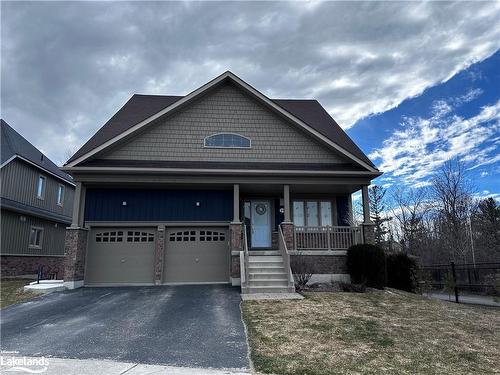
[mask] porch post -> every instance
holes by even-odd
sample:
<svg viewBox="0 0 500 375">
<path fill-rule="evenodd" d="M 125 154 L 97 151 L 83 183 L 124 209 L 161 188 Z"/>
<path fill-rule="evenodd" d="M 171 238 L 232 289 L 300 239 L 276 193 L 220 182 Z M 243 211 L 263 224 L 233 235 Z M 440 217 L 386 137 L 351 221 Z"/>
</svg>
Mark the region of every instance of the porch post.
<svg viewBox="0 0 500 375">
<path fill-rule="evenodd" d="M 84 212 L 86 191 L 85 187 L 81 182 L 77 182 L 75 192 L 73 211 L 71 226 L 66 229 L 65 242 L 64 273 L 64 284 L 69 290 L 83 286 L 85 270 L 85 263 L 87 244 L 88 231 L 84 226 Z"/>
<path fill-rule="evenodd" d="M 74 198 L 72 218 L 72 222 L 71 227 L 74 228 L 79 228 L 83 227 L 84 217 L 84 212 L 86 192 L 86 187 L 81 182 L 77 182 L 76 185 Z"/>
<path fill-rule="evenodd" d="M 229 249 L 231 253 L 230 278 L 231 284 L 234 286 L 240 285 L 241 281 L 240 276 L 240 259 L 239 255 L 243 248 L 243 225 L 240 220 L 240 209 L 239 184 L 233 184 L 233 219 L 229 226 Z"/>
<path fill-rule="evenodd" d="M 362 225 L 363 231 L 363 242 L 369 244 L 374 244 L 375 242 L 374 227 L 374 223 L 371 221 L 370 216 L 369 200 L 368 191 L 368 186 L 363 184 L 362 188 L 362 192 L 363 214 L 363 221 Z"/>
<path fill-rule="evenodd" d="M 291 222 L 290 205 L 290 186 L 288 185 L 284 185 L 283 195 L 284 197 L 284 221 L 287 223 Z"/>
<path fill-rule="evenodd" d="M 369 200 L 368 193 L 368 186 L 364 185 L 362 187 L 362 196 L 363 214 L 364 218 L 363 222 L 366 223 L 371 223 L 370 216 Z"/>
<path fill-rule="evenodd" d="M 233 223 L 240 223 L 240 208 L 239 189 L 239 184 L 234 184 L 233 187 Z"/>
</svg>

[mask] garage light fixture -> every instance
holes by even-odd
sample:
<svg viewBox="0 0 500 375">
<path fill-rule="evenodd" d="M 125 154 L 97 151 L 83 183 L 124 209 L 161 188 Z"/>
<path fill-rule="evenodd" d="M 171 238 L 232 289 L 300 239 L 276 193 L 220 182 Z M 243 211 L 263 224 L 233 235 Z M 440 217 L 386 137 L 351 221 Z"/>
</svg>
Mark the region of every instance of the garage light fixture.
<svg viewBox="0 0 500 375">
<path fill-rule="evenodd" d="M 200 202 L 198 200 L 196 203 L 196 207 L 199 207 L 200 206 Z"/>
<path fill-rule="evenodd" d="M 122 206 L 127 206 L 127 202 L 125 201 L 123 201 L 122 204 Z"/>
</svg>

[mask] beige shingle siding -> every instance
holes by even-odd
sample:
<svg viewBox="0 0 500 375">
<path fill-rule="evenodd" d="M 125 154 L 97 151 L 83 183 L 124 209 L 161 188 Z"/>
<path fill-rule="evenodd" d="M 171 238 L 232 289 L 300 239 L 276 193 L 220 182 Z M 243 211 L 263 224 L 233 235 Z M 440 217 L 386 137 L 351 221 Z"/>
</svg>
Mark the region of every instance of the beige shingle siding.
<svg viewBox="0 0 500 375">
<path fill-rule="evenodd" d="M 56 223 L 26 215 L 4 210 L 0 212 L 2 217 L 1 224 L 1 228 L 2 238 L 0 250 L 0 254 L 5 255 L 41 255 L 64 256 L 65 224 Z M 29 237 L 32 226 L 43 228 L 42 245 L 42 249 L 29 248 Z M 25 221 L 21 221 L 21 217 L 25 217 Z"/>
<path fill-rule="evenodd" d="M 345 161 L 338 155 L 282 119 L 232 85 L 227 84 L 207 95 L 172 117 L 136 136 L 129 142 L 119 146 L 101 158 L 108 159 L 135 160 L 203 161 L 246 161 L 311 163 L 340 163 Z M 203 147 L 203 141 L 206 136 L 222 132 L 228 132 L 240 134 L 252 140 L 252 149 L 211 149 Z"/>
<path fill-rule="evenodd" d="M 9 199 L 30 206 L 47 210 L 51 212 L 66 216 L 71 217 L 74 194 L 74 187 L 31 165 L 19 159 L 15 159 L 1 169 L 1 197 Z M 45 196 L 43 200 L 37 198 L 37 191 L 38 177 L 42 174 L 46 179 Z M 59 184 L 63 184 L 65 188 L 63 207 L 57 205 L 57 193 Z"/>
</svg>

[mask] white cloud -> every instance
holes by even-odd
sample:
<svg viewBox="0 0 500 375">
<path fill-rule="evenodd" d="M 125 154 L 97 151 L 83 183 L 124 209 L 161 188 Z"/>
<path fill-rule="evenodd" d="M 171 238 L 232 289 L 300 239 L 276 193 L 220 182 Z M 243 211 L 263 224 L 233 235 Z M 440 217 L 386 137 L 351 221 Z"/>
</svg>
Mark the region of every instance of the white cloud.
<svg viewBox="0 0 500 375">
<path fill-rule="evenodd" d="M 471 91 L 462 97 L 436 101 L 433 105 L 432 117 L 426 118 L 406 118 L 399 129 L 383 142 L 383 146 L 371 153 L 370 157 L 379 162 L 379 167 L 382 171 L 400 179 L 405 183 L 414 187 L 420 187 L 429 185 L 430 176 L 448 160 L 454 158 L 459 158 L 471 169 L 500 161 L 500 156 L 498 152 L 499 143 L 496 137 L 500 132 L 500 100 L 493 104 L 483 107 L 478 114 L 467 118 L 463 118 L 453 114 L 453 109 L 473 97 L 478 94 Z"/>
<path fill-rule="evenodd" d="M 2 116 L 24 134 L 32 134 L 36 128 L 50 129 L 31 140 L 56 160 L 62 160 L 64 151 L 53 144 L 80 145 L 111 117 L 132 93 L 186 94 L 225 70 L 231 70 L 270 97 L 317 98 L 343 128 L 348 128 L 361 118 L 393 108 L 406 99 L 420 94 L 428 87 L 441 83 L 468 66 L 493 54 L 500 47 L 500 2 L 325 2 L 295 2 L 2 2 L 2 21 Z M 443 116 L 447 108 L 436 106 Z M 436 137 L 430 128 L 427 137 Z"/>
</svg>

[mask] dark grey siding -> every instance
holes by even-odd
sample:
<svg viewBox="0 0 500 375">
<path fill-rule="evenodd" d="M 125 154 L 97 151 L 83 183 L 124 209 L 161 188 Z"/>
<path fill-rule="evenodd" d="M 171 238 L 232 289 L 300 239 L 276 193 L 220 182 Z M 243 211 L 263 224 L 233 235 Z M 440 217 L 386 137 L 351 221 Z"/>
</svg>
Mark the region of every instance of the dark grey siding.
<svg viewBox="0 0 500 375">
<path fill-rule="evenodd" d="M 26 205 L 43 209 L 66 216 L 71 217 L 74 194 L 74 187 L 71 185 L 53 177 L 53 176 L 19 159 L 15 159 L 1 169 L 1 196 Z M 42 174 L 46 179 L 45 199 L 39 199 L 36 194 L 38 178 Z M 59 184 L 63 184 L 65 187 L 64 201 L 62 206 L 57 205 L 57 193 Z"/>
<path fill-rule="evenodd" d="M 1 210 L 1 255 L 53 255 L 64 256 L 65 225 L 5 210 Z M 43 228 L 42 249 L 37 249 L 29 248 L 29 241 L 30 231 L 32 226 Z"/>
<path fill-rule="evenodd" d="M 232 220 L 233 198 L 233 191 L 191 190 L 117 189 L 96 189 L 88 188 L 86 194 L 85 221 L 109 221 L 113 222 L 122 221 L 228 221 Z"/>
</svg>

